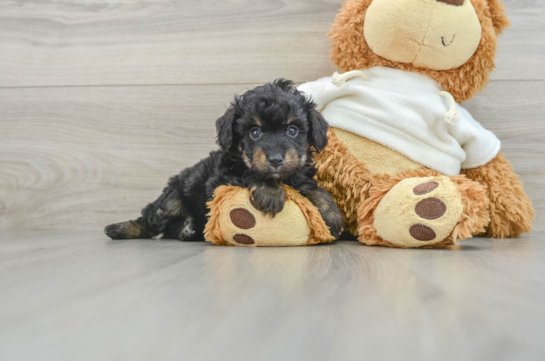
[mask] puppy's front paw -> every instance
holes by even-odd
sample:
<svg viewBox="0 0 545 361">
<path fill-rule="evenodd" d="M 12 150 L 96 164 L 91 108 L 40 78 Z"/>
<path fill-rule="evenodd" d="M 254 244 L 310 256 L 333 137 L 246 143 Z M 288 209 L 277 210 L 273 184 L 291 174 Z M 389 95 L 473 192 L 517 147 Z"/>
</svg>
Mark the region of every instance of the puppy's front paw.
<svg viewBox="0 0 545 361">
<path fill-rule="evenodd" d="M 259 211 L 265 214 L 269 214 L 274 217 L 283 210 L 286 200 L 286 194 L 284 189 L 282 186 L 276 187 L 261 186 L 257 186 L 250 190 L 251 194 L 251 198 L 253 206 Z"/>
</svg>

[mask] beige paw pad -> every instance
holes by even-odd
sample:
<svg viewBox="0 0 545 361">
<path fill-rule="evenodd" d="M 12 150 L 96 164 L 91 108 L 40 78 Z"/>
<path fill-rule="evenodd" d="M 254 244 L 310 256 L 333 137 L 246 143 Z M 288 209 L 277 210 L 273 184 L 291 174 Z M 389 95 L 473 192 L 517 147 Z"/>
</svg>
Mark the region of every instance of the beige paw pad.
<svg viewBox="0 0 545 361">
<path fill-rule="evenodd" d="M 448 177 L 441 176 L 437 177 L 417 178 L 404 179 L 391 189 L 386 196 L 382 199 L 375 212 L 375 220 L 374 225 L 379 236 L 388 242 L 407 247 L 421 247 L 440 242 L 449 236 L 460 219 L 463 209 L 461 194 L 454 183 Z"/>
<path fill-rule="evenodd" d="M 216 244 L 252 247 L 259 246 L 298 246 L 329 242 L 333 240 L 317 209 L 305 198 L 289 187 L 285 187 L 287 198 L 284 209 L 273 218 L 258 211 L 253 205 L 248 189 L 229 186 L 222 186 L 216 192 L 216 199 L 209 204 L 210 210 L 210 219 L 205 230 L 205 239 Z"/>
</svg>

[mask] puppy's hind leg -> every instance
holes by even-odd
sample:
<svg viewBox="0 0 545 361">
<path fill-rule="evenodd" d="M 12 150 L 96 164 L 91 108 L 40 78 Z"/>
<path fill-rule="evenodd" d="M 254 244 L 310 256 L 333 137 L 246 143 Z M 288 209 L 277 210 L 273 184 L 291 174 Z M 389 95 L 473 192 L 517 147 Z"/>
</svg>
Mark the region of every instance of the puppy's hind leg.
<svg viewBox="0 0 545 361">
<path fill-rule="evenodd" d="M 169 222 L 163 234 L 163 239 L 174 239 L 182 241 L 189 242 L 204 241 L 203 228 L 195 218 L 191 216 L 186 216 L 186 217 Z"/>
<path fill-rule="evenodd" d="M 181 217 L 183 212 L 181 198 L 178 191 L 171 187 L 169 187 L 164 190 L 162 195 L 154 202 L 145 207 L 142 211 L 142 217 L 135 220 L 110 225 L 105 228 L 106 235 L 112 239 L 148 239 L 156 236 L 164 232 L 167 224 L 170 220 Z"/>
<path fill-rule="evenodd" d="M 141 217 L 136 220 L 118 223 L 107 226 L 104 231 L 107 236 L 114 240 L 129 239 L 148 239 L 153 237 L 147 232 L 142 224 Z"/>
</svg>

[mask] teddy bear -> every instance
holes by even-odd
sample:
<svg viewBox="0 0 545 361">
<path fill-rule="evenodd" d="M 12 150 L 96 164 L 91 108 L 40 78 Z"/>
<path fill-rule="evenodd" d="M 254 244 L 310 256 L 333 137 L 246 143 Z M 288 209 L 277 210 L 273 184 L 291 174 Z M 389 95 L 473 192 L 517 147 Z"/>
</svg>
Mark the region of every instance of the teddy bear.
<svg viewBox="0 0 545 361">
<path fill-rule="evenodd" d="M 494 66 L 498 35 L 510 24 L 503 4 L 498 0 L 346 0 L 329 34 L 332 41 L 331 59 L 341 73 L 300 85 L 299 89 L 312 99 L 330 125 L 328 147 L 316 156 L 318 185 L 330 193 L 343 214 L 345 229 L 364 244 L 403 248 L 440 248 L 477 235 L 495 238 L 517 237 L 531 230 L 535 211 L 512 167 L 500 151 L 501 141 L 477 121 L 459 104 L 470 99 L 486 87 Z M 312 205 L 297 210 L 298 218 L 292 216 L 253 223 L 257 242 L 233 223 L 233 210 L 248 212 L 253 220 L 265 217 L 253 211 L 242 189 L 230 189 L 231 197 L 217 197 L 212 203 L 207 239 L 218 244 L 245 245 L 232 238 L 238 235 L 240 240 L 253 239 L 252 245 L 302 245 L 332 242 L 319 218 L 299 215 L 313 213 Z M 267 237 L 295 224 L 303 228 L 296 243 L 288 235 L 267 244 Z M 297 207 L 290 207 L 285 213 L 293 213 Z M 301 196 L 291 193 L 292 201 Z"/>
</svg>

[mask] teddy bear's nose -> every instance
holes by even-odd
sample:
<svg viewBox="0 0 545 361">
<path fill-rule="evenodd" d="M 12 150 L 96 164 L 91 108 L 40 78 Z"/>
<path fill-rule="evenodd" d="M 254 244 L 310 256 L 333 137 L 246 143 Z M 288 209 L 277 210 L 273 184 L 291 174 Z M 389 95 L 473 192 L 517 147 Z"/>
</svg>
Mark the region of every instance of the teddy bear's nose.
<svg viewBox="0 0 545 361">
<path fill-rule="evenodd" d="M 457 6 L 461 6 L 463 5 L 465 0 L 436 0 L 439 2 L 445 3 L 449 5 Z"/>
</svg>

